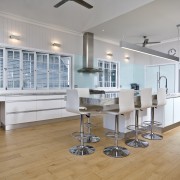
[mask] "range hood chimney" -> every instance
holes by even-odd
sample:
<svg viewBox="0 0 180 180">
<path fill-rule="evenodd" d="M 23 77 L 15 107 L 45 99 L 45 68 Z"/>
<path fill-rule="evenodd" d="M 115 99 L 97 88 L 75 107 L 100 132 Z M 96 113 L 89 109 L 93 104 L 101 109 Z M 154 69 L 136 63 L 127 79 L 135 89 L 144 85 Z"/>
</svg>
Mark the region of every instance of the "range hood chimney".
<svg viewBox="0 0 180 180">
<path fill-rule="evenodd" d="M 102 71 L 101 69 L 93 68 L 93 62 L 94 56 L 93 58 L 94 52 L 94 34 L 89 32 L 85 32 L 83 36 L 83 68 L 78 70 L 78 72 L 89 73 L 103 72 Z"/>
</svg>

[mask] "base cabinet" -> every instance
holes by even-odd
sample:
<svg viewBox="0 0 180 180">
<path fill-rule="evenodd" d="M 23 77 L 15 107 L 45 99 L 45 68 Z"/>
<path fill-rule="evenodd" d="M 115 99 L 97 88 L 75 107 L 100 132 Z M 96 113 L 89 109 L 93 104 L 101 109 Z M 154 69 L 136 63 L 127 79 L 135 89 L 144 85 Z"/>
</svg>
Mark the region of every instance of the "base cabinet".
<svg viewBox="0 0 180 180">
<path fill-rule="evenodd" d="M 156 108 L 155 109 L 154 116 L 154 120 L 159 122 L 162 123 L 162 127 L 166 127 L 176 123 L 179 122 L 180 122 L 180 97 L 174 97 L 176 98 L 171 98 L 167 99 L 166 104 L 165 106 L 160 106 Z M 135 119 L 134 113 L 130 113 L 132 114 L 129 116 L 121 116 L 119 120 L 119 131 L 122 132 L 127 132 L 127 126 L 130 125 L 134 125 Z M 113 115 L 105 114 L 103 120 L 103 124 L 104 128 L 110 129 L 113 130 L 115 129 L 114 121 L 115 117 Z M 151 112 L 150 108 L 146 111 L 144 111 L 140 112 L 139 117 L 139 124 L 143 124 L 144 121 L 150 121 L 151 119 Z"/>
<path fill-rule="evenodd" d="M 180 122 L 180 98 L 174 98 L 174 123 Z"/>
<path fill-rule="evenodd" d="M 165 118 L 164 123 L 164 127 L 171 125 L 174 123 L 174 116 L 173 118 L 174 114 L 173 110 L 174 108 L 174 98 L 169 98 L 171 99 L 167 99 L 166 104 L 164 107 L 165 108 L 165 112 L 163 113 L 165 113 L 164 118 Z"/>
<path fill-rule="evenodd" d="M 34 95 L 30 96 L 28 95 L 26 96 L 9 96 L 4 99 L 4 102 L 1 102 L 1 122 L 2 122 L 4 126 L 12 125 L 16 125 L 22 123 L 32 122 L 44 120 L 60 118 L 72 116 L 73 116 L 77 115 L 66 111 L 65 106 L 66 108 L 66 102 L 64 99 L 64 95 Z"/>
</svg>

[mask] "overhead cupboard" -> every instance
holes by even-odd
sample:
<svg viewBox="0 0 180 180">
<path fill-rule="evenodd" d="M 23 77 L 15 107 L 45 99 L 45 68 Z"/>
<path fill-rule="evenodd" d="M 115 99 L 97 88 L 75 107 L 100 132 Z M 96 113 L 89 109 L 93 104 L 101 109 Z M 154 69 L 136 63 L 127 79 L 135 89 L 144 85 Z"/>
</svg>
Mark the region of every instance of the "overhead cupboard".
<svg viewBox="0 0 180 180">
<path fill-rule="evenodd" d="M 72 59 L 72 55 L 66 55 L 51 53 L 39 52 L 28 50 L 8 48 L 2 47 L 4 48 L 0 48 L 0 119 L 1 125 L 6 129 L 12 129 L 27 123 L 57 118 L 67 117 L 77 115 L 72 113 L 67 112 L 65 108 L 66 104 L 65 97 L 65 93 L 66 89 L 71 88 L 72 84 L 72 75 L 71 71 Z"/>
<path fill-rule="evenodd" d="M 0 88 L 7 90 L 9 89 L 14 90 L 12 89 L 17 89 L 21 90 L 26 89 L 65 89 L 71 86 L 71 72 L 72 56 L 58 54 L 54 54 L 31 51 L 6 48 L 0 48 Z"/>
</svg>

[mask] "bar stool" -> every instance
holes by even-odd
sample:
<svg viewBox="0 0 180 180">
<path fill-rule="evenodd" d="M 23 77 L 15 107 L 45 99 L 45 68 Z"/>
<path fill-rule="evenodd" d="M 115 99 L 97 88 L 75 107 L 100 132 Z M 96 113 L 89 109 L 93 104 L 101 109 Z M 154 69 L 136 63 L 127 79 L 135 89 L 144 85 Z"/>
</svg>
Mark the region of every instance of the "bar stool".
<svg viewBox="0 0 180 180">
<path fill-rule="evenodd" d="M 156 99 L 153 99 L 153 104 L 151 108 L 151 121 L 144 121 L 145 124 L 150 126 L 150 133 L 141 134 L 143 135 L 141 136 L 147 139 L 154 140 L 162 140 L 163 138 L 163 136 L 158 134 L 155 134 L 153 131 L 153 127 L 159 126 L 163 124 L 157 121 L 154 121 L 154 109 L 157 108 L 159 107 L 157 106 L 164 106 L 166 103 L 166 89 L 164 88 L 159 88 L 157 94 Z"/>
<path fill-rule="evenodd" d="M 104 148 L 104 154 L 108 156 L 116 158 L 125 157 L 129 155 L 130 153 L 126 148 L 119 146 L 118 145 L 118 140 L 120 136 L 119 129 L 119 115 L 123 115 L 130 112 L 134 111 L 134 90 L 130 89 L 132 90 L 120 90 L 119 95 L 119 109 L 115 110 L 110 110 L 105 112 L 107 113 L 115 116 L 115 145 Z"/>
<path fill-rule="evenodd" d="M 74 154 L 75 155 L 81 155 L 79 156 L 87 155 L 91 154 L 95 152 L 95 148 L 91 146 L 84 145 L 84 121 L 83 116 L 89 114 L 89 112 L 87 112 L 87 108 L 85 107 L 80 107 L 80 102 L 79 97 L 78 90 L 74 89 L 70 90 L 67 90 L 67 96 L 66 109 L 67 111 L 75 113 L 80 114 L 80 145 L 74 146 L 69 149 L 70 153 Z"/>
<path fill-rule="evenodd" d="M 87 128 L 88 133 L 84 134 L 84 142 L 87 143 L 91 143 L 91 142 L 93 143 L 98 142 L 100 141 L 100 137 L 97 136 L 91 133 L 91 130 L 94 125 L 91 123 L 91 119 L 90 118 L 91 114 L 89 113 L 90 114 L 86 114 L 87 119 L 87 123 L 85 123 L 85 124 Z M 89 92 L 89 88 L 76 88 L 78 91 L 79 97 L 88 97 L 90 93 Z"/>
<path fill-rule="evenodd" d="M 143 128 L 144 127 L 140 126 L 138 120 L 139 122 L 139 111 L 143 111 L 141 110 L 149 108 L 152 106 L 152 88 L 145 88 L 141 90 L 140 91 L 140 104 L 136 105 L 135 106 L 135 125 L 131 125 L 126 128 L 133 131 L 132 127 L 135 127 L 135 139 L 129 139 L 125 141 L 125 144 L 129 146 L 134 147 L 136 148 L 141 147 L 143 148 L 148 147 L 149 143 L 143 140 L 139 139 L 138 138 L 138 134 Z"/>
</svg>

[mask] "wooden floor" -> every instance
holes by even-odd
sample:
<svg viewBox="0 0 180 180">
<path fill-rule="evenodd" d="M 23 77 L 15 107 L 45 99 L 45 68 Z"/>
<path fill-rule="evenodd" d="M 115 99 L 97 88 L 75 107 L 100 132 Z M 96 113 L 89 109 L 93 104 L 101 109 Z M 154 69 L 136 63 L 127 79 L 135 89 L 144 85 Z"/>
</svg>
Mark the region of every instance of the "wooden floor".
<svg viewBox="0 0 180 180">
<path fill-rule="evenodd" d="M 71 133 L 79 130 L 79 120 L 71 120 L 26 128 L 19 129 L 8 131 L 0 130 L 0 180 L 26 180 L 30 179 L 47 180 L 54 180 L 58 179 L 63 180 L 180 180 L 180 127 L 174 129 L 165 133 L 163 141 L 149 141 L 150 145 L 147 149 L 138 149 L 127 147 L 122 140 L 120 142 L 121 145 L 126 147 L 130 150 L 131 154 L 125 158 L 120 158 L 116 159 L 108 157 L 103 154 L 103 148 L 110 145 L 113 145 L 113 140 L 104 136 L 104 130 L 102 127 L 102 117 L 92 119 L 98 125 L 93 132 L 101 137 L 101 141 L 92 145 L 97 149 L 95 153 L 91 155 L 81 157 L 70 154 L 68 150 L 71 147 L 78 144 L 77 140 L 72 137 Z"/>
</svg>

